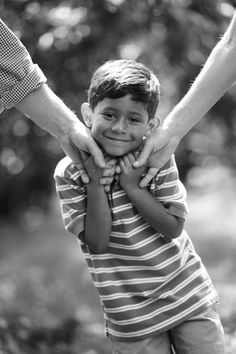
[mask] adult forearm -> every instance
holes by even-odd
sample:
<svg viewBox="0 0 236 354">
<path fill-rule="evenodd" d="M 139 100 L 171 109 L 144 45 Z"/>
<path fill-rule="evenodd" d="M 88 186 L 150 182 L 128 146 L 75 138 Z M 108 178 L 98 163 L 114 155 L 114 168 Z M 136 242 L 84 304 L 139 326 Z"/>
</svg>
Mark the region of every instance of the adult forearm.
<svg viewBox="0 0 236 354">
<path fill-rule="evenodd" d="M 189 131 L 229 88 L 236 78 L 236 12 L 227 30 L 224 35 L 212 51 L 202 70 L 185 96 L 168 116 L 165 121 L 165 125 L 169 127 L 176 137 L 180 139 Z"/>
<path fill-rule="evenodd" d="M 74 113 L 67 107 L 59 97 L 55 95 L 51 89 L 45 84 L 40 88 L 35 90 L 29 94 L 19 103 L 16 106 L 17 109 L 30 118 L 38 125 L 51 134 L 57 138 L 61 138 L 61 136 L 66 135 L 72 130 L 74 126 L 78 124 L 78 119 Z M 81 126 L 84 127 L 84 126 L 81 122 Z"/>
<path fill-rule="evenodd" d="M 80 167 L 82 162 L 81 154 L 79 152 L 78 148 L 88 152 L 94 157 L 96 164 L 100 167 L 105 168 L 105 163 L 102 153 L 93 138 L 90 131 L 77 117 L 49 87 L 45 83 L 41 88 L 35 90 L 26 96 L 21 102 L 16 105 L 16 108 L 29 117 L 38 125 L 57 138 L 64 152 Z"/>
<path fill-rule="evenodd" d="M 92 250 L 97 253 L 104 251 L 107 247 L 110 241 L 111 229 L 112 222 L 111 219 L 111 213 L 110 211 L 106 193 L 105 192 L 103 186 L 99 185 L 90 183 L 87 186 L 87 211 L 85 223 L 84 241 L 88 246 Z"/>
</svg>

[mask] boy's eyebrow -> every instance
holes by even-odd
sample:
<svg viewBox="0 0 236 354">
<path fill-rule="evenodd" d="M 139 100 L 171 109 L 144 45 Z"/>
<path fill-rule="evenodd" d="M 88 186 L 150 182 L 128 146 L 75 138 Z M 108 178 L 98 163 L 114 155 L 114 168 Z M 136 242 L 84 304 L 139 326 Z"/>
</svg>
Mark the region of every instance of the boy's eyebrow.
<svg viewBox="0 0 236 354">
<path fill-rule="evenodd" d="M 118 111 L 118 109 L 114 107 L 110 106 L 105 106 L 101 107 L 101 110 L 111 110 Z"/>
<path fill-rule="evenodd" d="M 101 108 L 102 111 L 106 110 L 110 110 L 118 112 L 119 110 L 120 109 L 110 106 L 105 106 Z M 127 113 L 134 115 L 139 116 L 137 117 L 142 117 L 142 114 L 138 112 L 134 111 L 130 111 Z"/>
<path fill-rule="evenodd" d="M 137 116 L 142 117 L 142 114 L 138 112 L 133 111 L 129 111 L 129 113 Z"/>
</svg>

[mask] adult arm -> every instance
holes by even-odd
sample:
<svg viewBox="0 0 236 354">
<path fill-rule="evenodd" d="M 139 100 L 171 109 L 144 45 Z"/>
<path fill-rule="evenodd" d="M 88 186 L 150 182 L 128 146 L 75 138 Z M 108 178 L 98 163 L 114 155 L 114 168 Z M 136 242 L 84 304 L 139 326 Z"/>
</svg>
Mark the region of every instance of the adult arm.
<svg viewBox="0 0 236 354">
<path fill-rule="evenodd" d="M 16 108 L 29 117 L 38 125 L 57 138 L 63 150 L 76 164 L 80 166 L 82 161 L 81 154 L 78 148 L 91 154 L 94 158 L 98 166 L 105 167 L 105 162 L 101 151 L 92 137 L 90 131 L 63 102 L 45 83 L 43 86 L 27 95 L 23 100 L 16 105 Z"/>
<path fill-rule="evenodd" d="M 136 167 L 143 165 L 147 160 L 150 154 L 153 154 L 147 164 L 152 167 L 142 181 L 140 186 L 144 187 L 169 158 L 176 149 L 180 141 L 183 137 L 202 117 L 217 101 L 229 88 L 236 78 L 236 11 L 231 22 L 223 36 L 213 49 L 208 58 L 200 73 L 197 77 L 187 93 L 167 117 L 162 127 L 153 132 L 151 136 L 147 138 L 145 145 L 137 160 L 134 165 Z"/>
<path fill-rule="evenodd" d="M 52 91 L 45 83 L 46 79 L 39 67 L 33 63 L 29 53 L 21 42 L 2 20 L 0 20 L 0 112 L 5 109 L 15 107 L 31 119 L 37 124 L 57 138 L 66 154 L 70 156 L 76 163 L 81 163 L 78 147 L 91 153 L 99 166 L 104 167 L 105 163 L 101 151 L 91 136 L 90 132 L 78 119 L 75 115 Z"/>
</svg>

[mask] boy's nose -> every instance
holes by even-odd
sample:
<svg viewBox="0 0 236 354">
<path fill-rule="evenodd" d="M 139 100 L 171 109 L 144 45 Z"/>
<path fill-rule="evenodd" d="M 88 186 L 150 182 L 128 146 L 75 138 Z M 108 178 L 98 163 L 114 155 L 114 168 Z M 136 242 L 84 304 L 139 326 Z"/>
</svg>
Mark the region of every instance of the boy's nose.
<svg viewBox="0 0 236 354">
<path fill-rule="evenodd" d="M 123 120 L 118 120 L 120 121 L 116 121 L 113 125 L 112 128 L 112 132 L 113 131 L 120 133 L 124 133 L 126 132 L 126 128 L 125 123 Z"/>
</svg>

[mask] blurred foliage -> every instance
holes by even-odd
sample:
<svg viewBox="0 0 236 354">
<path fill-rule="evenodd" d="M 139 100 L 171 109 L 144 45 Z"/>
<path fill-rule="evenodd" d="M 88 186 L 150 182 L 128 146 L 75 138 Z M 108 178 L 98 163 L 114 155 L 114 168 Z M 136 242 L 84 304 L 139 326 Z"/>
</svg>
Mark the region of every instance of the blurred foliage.
<svg viewBox="0 0 236 354">
<path fill-rule="evenodd" d="M 143 62 L 154 70 L 159 77 L 162 85 L 162 102 L 158 114 L 163 118 L 186 92 L 212 49 L 230 21 L 236 1 L 210 0 L 77 0 L 42 0 L 38 1 L 24 0 L 0 0 L 2 18 L 21 40 L 29 51 L 34 61 L 41 67 L 48 79 L 48 85 L 80 116 L 80 105 L 86 98 L 86 92 L 91 74 L 98 65 L 111 58 L 132 58 Z M 33 213 L 39 206 L 47 211 L 49 195 L 53 190 L 53 170 L 62 153 L 57 141 L 13 109 L 3 113 L 0 122 L 0 195 L 1 199 L 0 214 L 4 216 L 20 216 L 23 211 L 27 210 Z M 207 120 L 203 120 L 186 136 L 178 150 L 177 157 L 182 180 L 188 182 L 190 175 L 193 181 L 200 176 L 196 166 L 212 168 L 221 164 L 235 166 L 236 160 L 235 136 L 236 132 L 235 116 L 235 90 L 232 91 L 221 99 L 210 112 Z"/>
</svg>

